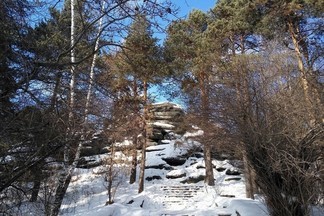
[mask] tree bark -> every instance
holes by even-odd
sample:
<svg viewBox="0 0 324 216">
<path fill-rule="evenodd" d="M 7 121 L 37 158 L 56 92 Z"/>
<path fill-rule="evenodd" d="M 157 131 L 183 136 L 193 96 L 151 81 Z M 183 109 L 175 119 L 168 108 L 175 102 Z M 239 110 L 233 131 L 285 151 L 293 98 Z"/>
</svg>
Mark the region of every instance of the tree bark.
<svg viewBox="0 0 324 216">
<path fill-rule="evenodd" d="M 138 193 L 139 193 L 143 192 L 144 188 L 144 184 L 145 170 L 146 151 L 146 137 L 142 144 L 141 158 L 141 162 L 140 166 L 141 166 L 140 170 L 139 181 L 139 188 Z"/>
<path fill-rule="evenodd" d="M 99 21 L 99 24 L 98 31 L 95 43 L 95 47 L 94 50 L 98 52 L 95 52 L 93 58 L 90 71 L 90 78 L 89 83 L 86 100 L 84 123 L 86 125 L 88 122 L 88 117 L 90 104 L 91 100 L 92 90 L 94 84 L 94 80 L 95 76 L 94 71 L 95 66 L 97 57 L 98 55 L 99 41 L 102 27 L 103 17 L 104 16 L 102 16 Z M 104 3 L 103 1 L 101 9 L 101 13 L 103 13 L 105 5 L 105 1 Z"/>
<path fill-rule="evenodd" d="M 147 93 L 147 89 L 148 85 L 146 79 L 143 83 L 144 89 L 144 113 L 143 111 L 144 119 L 144 128 L 143 137 L 144 135 L 142 146 L 142 153 L 141 162 L 140 167 L 141 165 L 139 180 L 139 188 L 138 193 L 141 193 L 144 189 L 145 165 L 146 155 L 147 137 L 147 114 L 148 110 L 147 103 L 148 97 Z"/>
<path fill-rule="evenodd" d="M 57 104 L 57 97 L 60 84 L 62 76 L 62 75 L 60 72 L 56 74 L 55 83 L 55 84 L 52 97 L 51 98 L 50 110 L 54 110 L 56 108 Z"/>
<path fill-rule="evenodd" d="M 204 150 L 205 162 L 206 172 L 205 183 L 210 186 L 214 186 L 215 184 L 214 178 L 213 167 L 211 153 L 211 147 L 209 143 L 205 143 L 204 146 Z"/>
<path fill-rule="evenodd" d="M 113 158 L 115 153 L 114 144 L 112 144 L 110 160 L 109 160 L 108 177 L 107 175 L 108 186 L 107 191 L 108 189 L 108 202 L 107 200 L 106 205 L 114 204 L 113 203 L 112 187 L 113 183 L 113 167 L 114 163 Z"/>
<path fill-rule="evenodd" d="M 202 121 L 203 129 L 207 130 L 209 118 L 209 103 L 208 96 L 209 98 L 207 86 L 208 81 L 207 74 L 204 72 L 200 72 L 199 77 L 199 85 L 201 96 L 201 103 Z M 204 151 L 205 171 L 205 181 L 209 186 L 213 186 L 215 185 L 214 181 L 214 177 L 212 161 L 211 152 L 211 147 L 209 142 L 209 138 L 207 137 L 208 142 L 207 140 L 203 143 L 204 147 Z M 206 133 L 206 136 L 208 136 L 208 133 Z"/>
<path fill-rule="evenodd" d="M 130 184 L 131 184 L 135 183 L 136 179 L 137 165 L 137 135 L 134 135 L 133 141 L 132 158 L 131 170 L 130 177 Z"/>
<path fill-rule="evenodd" d="M 249 198 L 254 199 L 254 182 L 252 171 L 247 158 L 246 151 L 244 151 L 243 154 L 244 172 L 246 191 L 246 197 Z"/>
<path fill-rule="evenodd" d="M 59 213 L 61 205 L 65 195 L 72 176 L 73 169 L 69 166 L 70 158 L 70 141 L 67 141 L 64 147 L 64 170 L 60 173 L 58 184 L 55 191 L 55 196 L 53 206 L 51 212 L 51 216 L 57 216 Z M 74 66 L 75 60 L 75 8 L 74 10 L 75 4 L 74 0 L 71 0 L 70 4 L 71 10 L 71 57 L 70 55 L 71 61 L 71 68 L 70 72 L 71 74 L 70 87 L 69 110 L 68 121 L 69 125 L 68 132 L 68 136 L 72 134 L 72 125 L 74 116 L 73 111 L 74 107 L 75 87 L 75 64 Z"/>
<path fill-rule="evenodd" d="M 138 130 L 135 129 L 133 136 L 133 140 L 132 159 L 131 169 L 130 178 L 130 184 L 131 184 L 135 183 L 136 179 L 137 169 L 137 156 L 138 138 Z M 136 119 L 135 124 L 135 128 L 139 128 L 140 127 L 138 119 L 140 114 L 139 113 L 138 94 L 138 92 L 137 79 L 134 77 L 132 89 L 133 89 L 133 97 L 134 101 L 133 108 L 133 112 Z"/>
<path fill-rule="evenodd" d="M 66 174 L 66 170 L 63 171 L 65 172 L 62 172 L 59 178 L 58 186 L 57 187 L 55 191 L 55 197 L 52 210 L 51 211 L 51 216 L 57 216 L 59 213 L 61 205 L 67 190 L 67 188 L 71 179 L 72 175 L 73 174 L 69 171 L 68 170 Z"/>
<path fill-rule="evenodd" d="M 81 134 L 81 139 L 76 150 L 73 161 L 72 165 L 69 165 L 70 144 L 68 143 L 65 145 L 64 154 L 65 171 L 61 175 L 55 194 L 55 199 L 51 215 L 54 216 L 58 215 L 64 196 L 69 185 L 74 171 L 77 165 L 80 158 L 80 155 L 84 140 L 84 131 L 88 122 L 88 115 L 91 99 L 92 89 L 94 81 L 94 69 L 97 56 L 96 52 L 93 57 L 90 74 L 90 78 L 86 100 L 85 110 L 84 117 L 84 123 Z M 74 116 L 73 111 L 74 107 L 75 87 L 75 46 L 75 19 L 74 0 L 71 0 L 71 61 L 72 65 L 71 70 L 70 93 L 70 105 L 69 120 L 70 126 L 71 128 Z M 99 45 L 99 37 L 101 32 L 102 22 L 102 16 L 99 22 L 99 27 L 98 34 L 96 40 L 95 46 L 95 50 L 97 50 Z M 105 4 L 103 3 L 102 7 L 102 11 L 103 11 Z"/>
<path fill-rule="evenodd" d="M 39 192 L 41 184 L 41 170 L 33 170 L 34 172 L 34 180 L 33 185 L 32 192 L 30 200 L 30 202 L 36 202 L 38 197 Z"/>
<path fill-rule="evenodd" d="M 301 37 L 297 27 L 294 24 L 292 20 L 288 20 L 287 24 L 288 28 L 292 41 L 294 45 L 294 48 L 298 63 L 298 67 L 300 72 L 300 78 L 307 107 L 309 111 L 311 119 L 310 125 L 314 125 L 316 123 L 323 123 L 324 121 L 324 120 L 320 114 L 319 110 L 322 104 L 320 98 L 318 90 L 316 87 L 312 88 L 311 87 L 311 80 L 310 82 L 311 77 L 308 73 L 307 75 L 307 69 L 304 62 L 303 57 L 304 55 L 306 63 L 310 61 L 309 60 L 308 54 L 306 49 L 303 53 L 303 51 L 302 47 L 306 44 L 303 38 Z M 312 95 L 314 100 L 313 102 L 312 97 Z"/>
<path fill-rule="evenodd" d="M 309 89 L 309 84 L 306 75 L 306 70 L 304 66 L 301 49 L 299 45 L 298 35 L 295 32 L 293 24 L 290 20 L 288 23 L 288 28 L 293 42 L 296 55 L 298 62 L 298 67 L 300 71 L 301 75 L 301 81 L 304 92 L 305 98 L 308 102 L 310 102 Z"/>
</svg>

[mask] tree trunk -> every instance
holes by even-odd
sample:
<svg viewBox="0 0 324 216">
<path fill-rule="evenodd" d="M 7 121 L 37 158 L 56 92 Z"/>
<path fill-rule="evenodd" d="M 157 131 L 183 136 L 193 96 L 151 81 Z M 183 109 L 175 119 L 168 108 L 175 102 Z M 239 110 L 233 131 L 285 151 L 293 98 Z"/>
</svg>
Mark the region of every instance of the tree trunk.
<svg viewBox="0 0 324 216">
<path fill-rule="evenodd" d="M 137 165 L 137 135 L 134 135 L 133 141 L 132 158 L 131 170 L 130 177 L 130 184 L 131 184 L 135 183 L 136 179 Z"/>
<path fill-rule="evenodd" d="M 137 169 L 137 156 L 138 138 L 138 131 L 139 130 L 135 129 L 133 136 L 133 142 L 132 157 L 132 161 L 130 177 L 130 184 L 131 184 L 135 183 L 136 179 Z M 139 117 L 140 114 L 138 100 L 138 92 L 137 79 L 134 77 L 132 89 L 133 91 L 133 97 L 134 101 L 133 108 L 133 112 L 136 119 L 135 124 L 135 128 L 138 128 L 140 127 Z"/>
<path fill-rule="evenodd" d="M 142 154 L 141 158 L 141 162 L 140 166 L 141 166 L 140 170 L 139 181 L 139 188 L 138 193 L 141 193 L 144 189 L 144 185 L 145 169 L 146 152 L 146 137 L 144 141 L 143 139 L 142 148 L 141 154 Z M 144 133 L 146 133 L 145 131 Z"/>
<path fill-rule="evenodd" d="M 30 202 L 36 202 L 38 197 L 39 192 L 41 184 L 41 170 L 33 170 L 34 172 L 34 180 L 33 185 L 32 192 L 30 200 Z"/>
<path fill-rule="evenodd" d="M 200 72 L 199 77 L 199 84 L 201 96 L 201 103 L 202 121 L 203 129 L 207 129 L 208 128 L 209 114 L 209 108 L 208 91 L 207 86 L 208 80 L 207 76 L 205 72 Z M 204 153 L 205 169 L 205 181 L 209 186 L 213 186 L 215 185 L 214 181 L 214 177 L 212 161 L 211 154 L 211 147 L 209 141 L 205 141 L 207 142 L 203 143 L 204 147 Z M 207 136 L 207 140 L 210 140 L 209 139 Z M 208 133 L 206 135 L 208 136 Z"/>
<path fill-rule="evenodd" d="M 140 167 L 141 165 L 139 180 L 139 188 L 138 193 L 141 193 L 144 189 L 145 165 L 146 155 L 147 137 L 147 116 L 148 112 L 147 101 L 148 100 L 147 89 L 148 85 L 146 79 L 143 84 L 144 88 L 144 113 L 143 111 L 144 119 L 144 128 L 143 137 L 144 135 L 142 146 L 142 153 L 141 162 Z"/>
<path fill-rule="evenodd" d="M 108 186 L 107 191 L 108 189 L 108 202 L 107 200 L 106 205 L 114 204 L 113 203 L 112 187 L 113 183 L 113 162 L 114 164 L 113 158 L 115 153 L 114 148 L 114 144 L 112 144 L 112 148 L 111 155 L 109 162 L 108 177 L 107 175 Z"/>
<path fill-rule="evenodd" d="M 60 175 L 57 187 L 55 192 L 55 196 L 53 206 L 51 213 L 51 216 L 58 216 L 60 208 L 65 194 L 68 186 L 70 182 L 72 174 L 72 168 L 69 164 L 70 160 L 70 141 L 67 141 L 64 147 L 64 166 L 63 171 Z M 71 69 L 70 92 L 69 112 L 68 121 L 69 125 L 68 132 L 68 136 L 72 134 L 72 125 L 74 116 L 73 111 L 74 107 L 75 87 L 75 64 L 74 66 L 75 60 L 75 8 L 74 10 L 75 4 L 74 0 L 71 0 L 70 4 L 71 6 Z"/>
<path fill-rule="evenodd" d="M 244 172 L 246 191 L 246 197 L 249 198 L 254 199 L 254 182 L 252 171 L 247 158 L 246 152 L 244 150 L 243 154 Z"/>
<path fill-rule="evenodd" d="M 204 150 L 205 162 L 206 172 L 205 183 L 210 186 L 214 186 L 215 184 L 214 178 L 213 167 L 211 153 L 211 147 L 209 143 L 205 143 L 204 146 Z"/>
<path fill-rule="evenodd" d="M 288 28 L 294 47 L 298 63 L 298 67 L 300 72 L 300 78 L 306 103 L 307 106 L 310 114 L 311 120 L 311 125 L 314 125 L 314 123 L 320 123 L 324 122 L 324 119 L 319 115 L 319 111 L 318 111 L 321 104 L 319 93 L 316 87 L 311 89 L 310 88 L 310 77 L 307 73 L 303 59 L 303 55 L 305 57 L 305 61 L 308 62 L 309 60 L 308 54 L 306 50 L 304 54 L 303 53 L 302 48 L 304 41 L 304 40 L 299 34 L 298 27 L 294 26 L 293 21 L 289 20 L 287 21 Z M 312 94 L 314 97 L 314 103 L 312 100 Z"/>
<path fill-rule="evenodd" d="M 89 83 L 86 100 L 84 124 L 86 125 L 88 122 L 88 117 L 90 104 L 91 100 L 92 90 L 94 84 L 94 80 L 95 76 L 94 71 L 95 66 L 98 53 L 99 44 L 99 40 L 101 32 L 103 19 L 103 16 L 102 16 L 99 21 L 99 25 L 97 37 L 96 36 L 95 49 L 94 49 L 96 52 L 94 54 L 91 66 L 90 73 L 90 78 Z M 103 13 L 105 5 L 105 2 L 102 3 L 101 12 Z"/>
<path fill-rule="evenodd" d="M 106 205 L 108 205 L 113 204 L 112 191 L 113 178 L 112 177 L 113 174 L 112 171 L 113 173 L 112 169 L 112 167 L 113 169 L 112 164 L 109 165 L 108 176 L 108 189 L 107 187 L 108 193 L 108 202 L 107 200 Z"/>
<path fill-rule="evenodd" d="M 95 53 L 93 57 L 90 74 L 90 80 L 86 100 L 84 119 L 84 125 L 82 129 L 81 136 L 81 140 L 80 140 L 74 156 L 74 159 L 72 165 L 69 165 L 70 144 L 68 143 L 65 145 L 64 154 L 65 171 L 62 174 L 59 181 L 58 186 L 55 193 L 55 199 L 51 215 L 54 216 L 58 215 L 64 196 L 69 185 L 74 171 L 80 159 L 80 155 L 84 140 L 84 131 L 88 122 L 88 115 L 91 99 L 92 89 L 94 81 L 94 70 L 97 54 Z M 74 66 L 75 58 L 75 25 L 74 21 L 75 17 L 74 4 L 74 0 L 71 0 L 71 61 L 72 65 L 71 70 L 70 93 L 70 106 L 69 119 L 70 127 L 72 126 L 73 118 L 74 118 L 73 111 L 74 107 L 75 81 L 75 64 Z M 99 36 L 101 32 L 102 20 L 101 16 L 99 23 L 99 31 L 96 39 L 95 50 L 97 50 L 99 45 Z M 101 9 L 104 10 L 104 2 Z M 65 172 L 66 176 L 63 176 Z"/>
<path fill-rule="evenodd" d="M 56 74 L 55 83 L 55 84 L 52 97 L 51 98 L 50 110 L 54 110 L 56 108 L 57 104 L 57 97 L 60 84 L 62 76 L 62 75 L 60 72 Z"/>
<path fill-rule="evenodd" d="M 293 24 L 291 23 L 293 22 L 288 22 L 289 31 L 293 42 L 296 55 L 298 62 L 298 67 L 300 71 L 301 75 L 301 81 L 304 92 L 305 97 L 307 101 L 310 101 L 309 92 L 309 85 L 308 81 L 306 77 L 306 70 L 304 66 L 301 49 L 299 45 L 298 35 L 295 33 Z"/>
<path fill-rule="evenodd" d="M 237 93 L 237 101 L 241 101 L 239 105 L 241 110 L 242 117 L 241 118 L 241 126 L 242 131 L 246 131 L 243 129 L 248 125 L 252 123 L 247 121 L 249 115 L 250 117 L 252 112 L 252 107 L 251 103 L 252 100 L 250 96 L 248 78 L 248 72 L 244 70 L 243 69 L 240 75 L 239 74 L 239 79 Z M 256 188 L 254 178 L 254 174 L 252 169 L 251 168 L 249 160 L 247 156 L 247 150 L 245 149 L 249 148 L 250 143 L 248 143 L 243 140 L 242 150 L 243 150 L 244 175 L 245 178 L 246 196 L 248 198 L 254 199 L 255 190 L 254 189 Z M 243 48 L 242 53 L 243 55 L 245 51 Z M 244 62 L 240 64 L 245 64 L 245 62 Z"/>
<path fill-rule="evenodd" d="M 70 172 L 68 170 L 67 174 L 64 170 L 64 172 L 62 172 L 59 178 L 58 186 L 57 187 L 55 193 L 55 199 L 53 205 L 52 211 L 51 212 L 51 216 L 57 216 L 59 213 L 62 202 L 66 193 L 67 189 L 68 186 L 72 176 Z"/>
</svg>

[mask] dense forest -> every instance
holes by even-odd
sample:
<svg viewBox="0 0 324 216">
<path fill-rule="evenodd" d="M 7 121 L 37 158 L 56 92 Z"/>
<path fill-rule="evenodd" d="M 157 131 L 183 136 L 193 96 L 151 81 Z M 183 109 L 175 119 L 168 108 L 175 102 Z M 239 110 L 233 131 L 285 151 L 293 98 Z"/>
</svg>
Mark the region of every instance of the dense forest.
<svg viewBox="0 0 324 216">
<path fill-rule="evenodd" d="M 0 0 L 0 7 L 0 182 L 0 214 L 5 214 L 25 201 L 36 202 L 39 197 L 44 197 L 44 214 L 54 216 L 58 215 L 65 194 L 80 158 L 81 148 L 99 134 L 111 143 L 127 137 L 137 144 L 140 133 L 143 138 L 139 182 L 135 181 L 138 145 L 130 146 L 130 154 L 134 159 L 131 166 L 130 183 L 139 184 L 139 193 L 145 190 L 144 179 L 148 110 L 155 99 L 149 90 L 154 87 L 171 100 L 181 101 L 186 110 L 186 121 L 193 122 L 205 132 L 200 141 L 203 145 L 206 171 L 205 183 L 210 186 L 215 185 L 211 160 L 213 151 L 230 153 L 244 162 L 247 197 L 253 199 L 257 190 L 264 194 L 270 214 L 274 216 L 283 215 L 299 216 L 309 215 L 309 205 L 323 205 L 324 171 L 323 161 L 324 137 L 324 96 L 323 92 L 324 60 L 324 2 L 317 0 L 220 0 L 208 11 L 193 10 L 184 18 L 178 18 L 178 8 L 170 0 L 66 0 L 62 1 L 30 0 Z M 156 33 L 165 34 L 164 40 L 156 37 Z M 48 165 L 54 161 L 58 164 L 54 167 Z"/>
</svg>

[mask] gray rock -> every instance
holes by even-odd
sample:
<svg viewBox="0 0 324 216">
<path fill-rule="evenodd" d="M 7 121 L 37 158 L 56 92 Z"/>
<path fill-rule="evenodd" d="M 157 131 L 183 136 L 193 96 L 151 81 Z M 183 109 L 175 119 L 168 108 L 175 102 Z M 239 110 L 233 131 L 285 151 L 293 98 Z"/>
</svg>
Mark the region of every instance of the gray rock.
<svg viewBox="0 0 324 216">
<path fill-rule="evenodd" d="M 165 103 L 155 104 L 151 105 L 149 109 L 150 117 L 150 121 L 148 125 L 148 135 L 149 139 L 160 144 L 162 144 L 161 140 L 165 139 L 169 139 L 173 137 L 173 136 L 168 135 L 178 130 L 179 124 L 180 126 L 183 122 L 184 112 L 178 105 L 172 103 L 166 102 Z"/>
<path fill-rule="evenodd" d="M 149 176 L 151 177 L 146 177 L 145 180 L 150 181 L 155 180 L 159 180 L 163 179 L 159 176 Z"/>
<path fill-rule="evenodd" d="M 241 172 L 239 170 L 235 170 L 227 169 L 225 173 L 226 175 L 230 175 L 235 176 L 241 175 Z"/>
<path fill-rule="evenodd" d="M 190 177 L 187 179 L 180 182 L 180 183 L 184 183 L 193 184 L 197 183 L 201 181 L 204 181 L 205 177 L 204 175 L 200 175 L 196 177 Z"/>
<path fill-rule="evenodd" d="M 162 160 L 163 160 L 168 164 L 171 166 L 178 166 L 182 165 L 186 162 L 186 158 L 178 157 L 173 157 L 171 158 L 162 158 Z"/>
<path fill-rule="evenodd" d="M 170 179 L 174 179 L 181 178 L 186 176 L 186 173 L 182 173 L 178 175 L 171 175 L 167 174 L 166 177 L 166 178 Z"/>
</svg>

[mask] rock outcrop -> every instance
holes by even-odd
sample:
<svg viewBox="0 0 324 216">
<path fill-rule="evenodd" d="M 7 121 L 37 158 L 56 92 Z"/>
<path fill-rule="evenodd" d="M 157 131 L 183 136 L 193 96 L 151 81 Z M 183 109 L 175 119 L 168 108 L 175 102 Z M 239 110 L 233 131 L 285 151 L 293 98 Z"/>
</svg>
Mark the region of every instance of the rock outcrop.
<svg viewBox="0 0 324 216">
<path fill-rule="evenodd" d="M 174 139 L 173 134 L 175 133 L 179 133 L 181 127 L 183 123 L 184 113 L 183 109 L 178 105 L 173 103 L 167 102 L 162 103 L 154 104 L 149 108 L 149 114 L 150 118 L 148 132 L 148 136 L 152 144 L 156 143 L 157 144 L 161 144 L 165 139 L 170 140 Z"/>
</svg>

